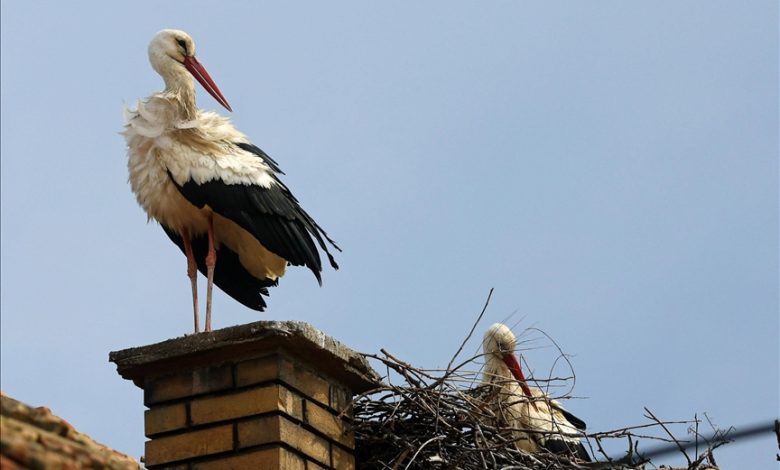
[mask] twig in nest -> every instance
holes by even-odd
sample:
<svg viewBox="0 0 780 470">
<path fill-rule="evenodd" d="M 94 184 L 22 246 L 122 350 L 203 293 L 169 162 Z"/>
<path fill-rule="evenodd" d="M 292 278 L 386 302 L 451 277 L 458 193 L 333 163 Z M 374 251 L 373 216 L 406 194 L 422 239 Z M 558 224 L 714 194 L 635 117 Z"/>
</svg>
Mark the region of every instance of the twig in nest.
<svg viewBox="0 0 780 470">
<path fill-rule="evenodd" d="M 667 433 L 672 440 L 677 446 L 686 459 L 690 468 L 692 462 L 686 451 L 684 446 L 679 442 L 669 430 L 664 423 L 660 420 L 646 407 L 644 407 L 645 412 L 649 415 L 649 417 L 661 426 L 663 430 Z"/>
<path fill-rule="evenodd" d="M 432 438 L 431 438 L 422 444 L 415 453 L 410 461 L 406 466 L 404 470 L 408 470 L 411 465 L 415 460 L 421 451 L 430 443 L 435 441 L 444 439 L 447 436 L 443 435 L 439 435 L 441 436 L 436 436 Z"/>
<path fill-rule="evenodd" d="M 457 351 L 453 356 L 448 364 L 447 368 L 448 372 L 458 355 L 462 352 L 463 348 L 473 334 L 477 326 L 481 320 L 485 313 L 489 304 L 494 288 L 491 288 L 488 294 L 487 298 L 481 311 L 468 334 L 461 344 Z"/>
</svg>

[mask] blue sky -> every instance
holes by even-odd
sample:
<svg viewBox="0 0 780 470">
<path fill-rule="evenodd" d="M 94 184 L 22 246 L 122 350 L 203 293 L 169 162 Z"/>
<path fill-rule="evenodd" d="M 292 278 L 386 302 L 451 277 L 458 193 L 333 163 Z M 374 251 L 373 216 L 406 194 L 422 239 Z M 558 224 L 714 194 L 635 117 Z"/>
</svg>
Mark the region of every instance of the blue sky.
<svg viewBox="0 0 780 470">
<path fill-rule="evenodd" d="M 145 56 L 148 42 L 160 28 L 183 28 L 195 38 L 199 57 L 232 105 L 234 124 L 281 164 L 286 182 L 304 206 L 342 247 L 339 272 L 325 271 L 322 289 L 305 269 L 292 269 L 272 292 L 265 314 L 250 311 L 220 292 L 215 299 L 215 328 L 265 319 L 303 319 L 361 352 L 385 349 L 422 367 L 445 367 L 475 319 L 491 286 L 496 291 L 480 330 L 507 317 L 518 333 L 530 326 L 547 331 L 573 358 L 579 399 L 568 406 L 597 432 L 643 422 L 643 406 L 666 419 L 687 419 L 705 413 L 722 428 L 769 419 L 780 414 L 778 399 L 778 6 L 773 1 L 537 2 L 253 3 L 166 2 L 82 3 L 2 2 L 1 157 L 2 390 L 18 399 L 50 408 L 101 442 L 136 456 L 143 454 L 142 393 L 115 373 L 107 352 L 152 343 L 191 332 L 191 312 L 185 259 L 136 204 L 128 185 L 121 108 L 163 87 Z M 723 468 L 776 469 L 772 436 L 719 451 Z M 538 375 L 546 375 L 556 356 L 552 347 L 537 347 L 524 355 Z M 217 110 L 218 104 L 199 88 L 199 106 Z"/>
</svg>

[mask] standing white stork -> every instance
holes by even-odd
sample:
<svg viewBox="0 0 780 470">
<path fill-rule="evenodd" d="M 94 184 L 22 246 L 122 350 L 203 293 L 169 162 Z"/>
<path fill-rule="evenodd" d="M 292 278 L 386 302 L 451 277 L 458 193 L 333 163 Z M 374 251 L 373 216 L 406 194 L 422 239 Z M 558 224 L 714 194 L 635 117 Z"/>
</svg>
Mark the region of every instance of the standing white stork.
<svg viewBox="0 0 780 470">
<path fill-rule="evenodd" d="M 580 440 L 586 426 L 584 422 L 567 411 L 556 401 L 547 397 L 541 389 L 529 387 L 515 354 L 516 346 L 516 338 L 510 329 L 504 324 L 496 323 L 486 331 L 483 341 L 483 349 L 485 356 L 485 364 L 483 382 L 494 387 L 499 416 L 512 428 L 517 447 L 528 452 L 539 452 L 542 448 L 555 453 L 573 455 L 585 461 L 590 461 L 590 456 Z"/>
<path fill-rule="evenodd" d="M 158 221 L 168 236 L 187 256 L 187 275 L 191 281 L 195 331 L 199 332 L 199 324 L 196 268 L 207 276 L 207 292 L 205 330 L 211 331 L 212 287 L 214 283 L 226 293 L 247 307 L 261 311 L 266 307 L 263 297 L 284 273 L 288 264 L 309 267 L 321 285 L 322 266 L 317 244 L 326 253 L 332 267 L 339 268 L 326 246 L 326 239 L 334 248 L 340 249 L 304 210 L 278 175 L 283 173 L 274 160 L 252 143 L 225 118 L 215 113 L 198 109 L 196 105 L 194 78 L 226 109 L 232 109 L 206 70 L 195 57 L 195 48 L 192 38 L 183 31 L 167 29 L 155 34 L 148 49 L 151 65 L 164 79 L 165 89 L 139 102 L 136 110 L 126 110 L 125 136 L 128 147 L 129 181 L 139 203 L 151 219 Z"/>
</svg>

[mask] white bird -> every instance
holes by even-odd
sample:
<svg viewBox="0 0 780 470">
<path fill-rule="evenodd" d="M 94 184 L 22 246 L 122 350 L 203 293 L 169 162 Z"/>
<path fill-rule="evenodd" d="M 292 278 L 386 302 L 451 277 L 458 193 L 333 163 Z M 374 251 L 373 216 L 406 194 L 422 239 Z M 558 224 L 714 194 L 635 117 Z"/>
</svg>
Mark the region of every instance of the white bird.
<svg viewBox="0 0 780 470">
<path fill-rule="evenodd" d="M 528 452 L 538 452 L 544 449 L 557 454 L 569 454 L 590 462 L 590 456 L 580 440 L 586 427 L 584 422 L 567 411 L 556 401 L 548 397 L 541 389 L 529 387 L 515 354 L 516 346 L 516 338 L 510 329 L 504 324 L 496 323 L 489 328 L 484 335 L 483 344 L 485 363 L 483 382 L 494 387 L 493 396 L 496 402 L 497 414 L 508 427 L 512 428 L 517 447 Z"/>
<path fill-rule="evenodd" d="M 124 135 L 128 148 L 129 182 L 138 202 L 151 219 L 158 221 L 168 236 L 186 255 L 188 276 L 191 282 L 195 329 L 199 332 L 199 323 L 196 268 L 207 276 L 207 292 L 205 330 L 211 331 L 211 301 L 213 284 L 247 307 L 261 311 L 266 307 L 263 297 L 285 272 L 286 265 L 307 266 L 321 284 L 322 265 L 317 245 L 326 253 L 333 269 L 338 267 L 326 244 L 339 248 L 304 210 L 279 177 L 282 173 L 276 162 L 234 127 L 228 119 L 215 113 L 198 109 L 196 105 L 194 78 L 226 109 L 232 109 L 204 67 L 195 57 L 195 47 L 191 37 L 184 31 L 165 29 L 155 35 L 147 49 L 151 65 L 164 80 L 166 89 L 138 102 L 136 110 L 126 110 Z"/>
</svg>

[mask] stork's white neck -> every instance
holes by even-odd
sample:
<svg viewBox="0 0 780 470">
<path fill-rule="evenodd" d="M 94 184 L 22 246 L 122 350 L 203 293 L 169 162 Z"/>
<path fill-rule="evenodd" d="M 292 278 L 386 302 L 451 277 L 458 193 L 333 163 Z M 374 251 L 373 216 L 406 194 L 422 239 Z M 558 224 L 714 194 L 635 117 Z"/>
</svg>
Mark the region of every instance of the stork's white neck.
<svg viewBox="0 0 780 470">
<path fill-rule="evenodd" d="M 192 77 L 185 69 L 183 74 L 177 73 L 173 75 L 163 76 L 166 86 L 165 93 L 179 102 L 179 107 L 182 114 L 182 119 L 187 120 L 195 119 L 197 112 L 195 85 Z"/>
<path fill-rule="evenodd" d="M 194 119 L 197 113 L 195 88 L 194 79 L 189 72 L 180 61 L 176 60 L 171 54 L 175 53 L 164 48 L 165 43 L 156 38 L 149 46 L 149 59 L 151 64 L 154 69 L 163 79 L 165 83 L 165 94 L 179 102 L 178 107 L 181 113 L 181 118 L 187 120 Z"/>
</svg>

